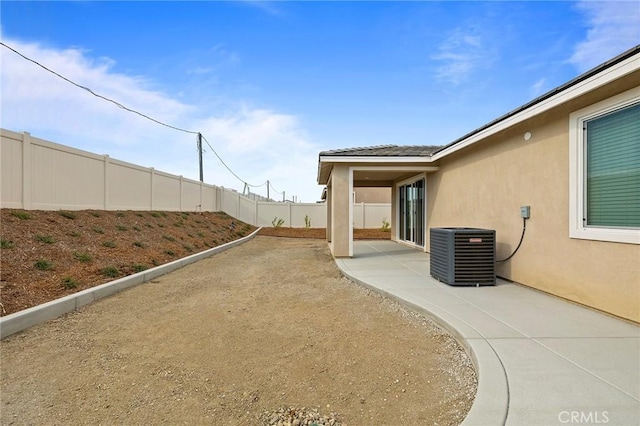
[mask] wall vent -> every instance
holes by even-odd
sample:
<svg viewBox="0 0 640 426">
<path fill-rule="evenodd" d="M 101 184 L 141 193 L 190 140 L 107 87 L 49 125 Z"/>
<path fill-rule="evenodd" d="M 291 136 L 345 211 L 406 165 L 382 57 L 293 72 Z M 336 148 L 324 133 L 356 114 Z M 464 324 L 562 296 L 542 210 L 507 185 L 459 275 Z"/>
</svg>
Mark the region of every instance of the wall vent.
<svg viewBox="0 0 640 426">
<path fill-rule="evenodd" d="M 449 285 L 462 286 L 495 285 L 496 281 L 495 268 L 495 230 L 472 228 L 430 228 L 430 274 L 435 278 Z"/>
</svg>

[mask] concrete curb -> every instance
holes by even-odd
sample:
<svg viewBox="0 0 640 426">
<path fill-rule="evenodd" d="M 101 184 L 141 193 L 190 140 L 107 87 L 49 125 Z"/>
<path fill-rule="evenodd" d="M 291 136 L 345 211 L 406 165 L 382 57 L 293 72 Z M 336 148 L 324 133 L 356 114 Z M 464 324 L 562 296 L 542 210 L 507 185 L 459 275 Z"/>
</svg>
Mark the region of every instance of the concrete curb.
<svg viewBox="0 0 640 426">
<path fill-rule="evenodd" d="M 468 426 L 505 425 L 507 417 L 509 404 L 509 391 L 507 375 L 500 359 L 486 339 L 482 338 L 466 338 L 460 330 L 455 326 L 455 318 L 446 319 L 441 315 L 415 303 L 372 285 L 353 276 L 347 272 L 336 262 L 343 275 L 352 281 L 364 287 L 383 295 L 423 314 L 431 319 L 448 332 L 461 344 L 470 357 L 478 374 L 478 386 L 476 396 L 469 412 L 462 425 Z"/>
<path fill-rule="evenodd" d="M 168 263 L 94 287 L 36 306 L 5 316 L 0 318 L 0 340 L 18 332 L 38 324 L 58 317 L 81 307 L 129 288 L 143 283 L 224 251 L 248 241 L 255 237 L 261 228 L 257 228 L 252 234 L 237 240 Z"/>
</svg>

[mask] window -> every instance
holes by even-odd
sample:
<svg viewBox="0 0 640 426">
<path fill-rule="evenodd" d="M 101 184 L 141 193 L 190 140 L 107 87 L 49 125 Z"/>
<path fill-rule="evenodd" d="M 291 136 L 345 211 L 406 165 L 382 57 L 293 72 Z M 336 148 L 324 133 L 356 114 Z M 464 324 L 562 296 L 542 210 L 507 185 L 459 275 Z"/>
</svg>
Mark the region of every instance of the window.
<svg viewBox="0 0 640 426">
<path fill-rule="evenodd" d="M 572 199 L 570 215 L 570 237 L 640 244 L 640 99 L 639 90 L 633 90 L 571 114 L 570 133 L 571 165 L 570 191 Z"/>
</svg>

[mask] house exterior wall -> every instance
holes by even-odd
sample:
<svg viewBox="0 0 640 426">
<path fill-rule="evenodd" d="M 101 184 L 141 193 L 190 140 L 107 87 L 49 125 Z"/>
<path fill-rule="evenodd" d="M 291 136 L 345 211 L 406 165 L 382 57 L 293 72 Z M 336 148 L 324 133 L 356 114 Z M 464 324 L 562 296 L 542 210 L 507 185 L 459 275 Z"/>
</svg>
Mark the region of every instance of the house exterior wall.
<svg viewBox="0 0 640 426">
<path fill-rule="evenodd" d="M 523 221 L 520 215 L 520 206 L 531 206 L 531 217 L 527 222 L 524 240 L 517 254 L 509 261 L 498 264 L 497 274 L 513 281 L 640 323 L 640 245 L 569 238 L 569 114 L 589 104 L 627 89 L 624 84 L 619 84 L 606 91 L 599 90 L 547 113 L 539 115 L 475 145 L 440 159 L 438 172 L 430 174 L 427 180 L 427 214 L 429 227 L 476 227 L 496 230 L 498 259 L 506 258 L 514 249 L 520 239 Z M 532 137 L 527 141 L 522 136 L 528 131 Z"/>
<path fill-rule="evenodd" d="M 362 187 L 358 188 L 354 188 L 355 198 L 354 203 L 391 203 L 391 188 L 385 187 L 380 188 L 378 187 Z"/>
</svg>

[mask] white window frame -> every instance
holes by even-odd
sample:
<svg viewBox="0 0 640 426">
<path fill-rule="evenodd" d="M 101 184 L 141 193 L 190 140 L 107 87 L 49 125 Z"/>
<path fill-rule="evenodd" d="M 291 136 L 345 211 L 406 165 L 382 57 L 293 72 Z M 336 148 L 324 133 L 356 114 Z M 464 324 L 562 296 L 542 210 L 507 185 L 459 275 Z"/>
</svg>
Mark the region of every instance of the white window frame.
<svg viewBox="0 0 640 426">
<path fill-rule="evenodd" d="M 577 111 L 570 114 L 569 133 L 569 173 L 569 192 L 570 196 L 569 209 L 569 234 L 570 238 L 604 241 L 621 243 L 640 244 L 640 230 L 634 229 L 595 227 L 588 227 L 584 225 L 585 209 L 585 146 L 583 126 L 584 122 L 598 117 L 615 110 L 629 106 L 640 101 L 640 87 L 622 93 Z"/>
</svg>

